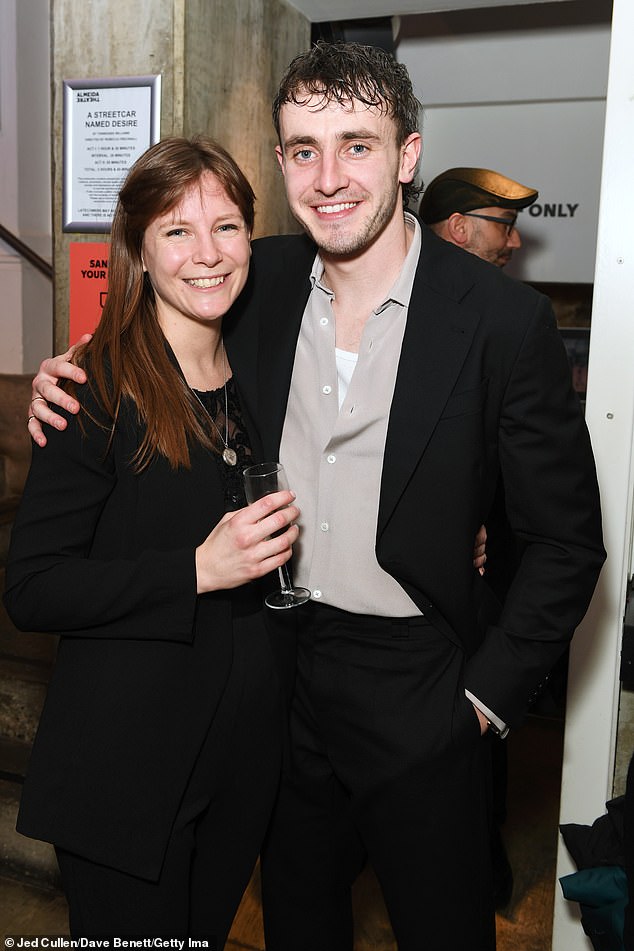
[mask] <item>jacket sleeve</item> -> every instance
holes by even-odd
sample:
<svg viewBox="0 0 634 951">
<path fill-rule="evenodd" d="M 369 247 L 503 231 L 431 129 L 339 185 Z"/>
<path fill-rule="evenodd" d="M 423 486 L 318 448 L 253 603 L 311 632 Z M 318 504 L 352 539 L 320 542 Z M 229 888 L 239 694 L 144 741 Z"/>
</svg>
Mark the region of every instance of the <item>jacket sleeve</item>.
<svg viewBox="0 0 634 951">
<path fill-rule="evenodd" d="M 572 388 L 567 356 L 550 306 L 541 296 L 523 339 L 502 396 L 498 435 L 500 462 L 508 521 L 522 544 L 522 557 L 497 623 L 489 627 L 482 645 L 468 661 L 465 681 L 468 689 L 508 724 L 514 725 L 522 719 L 530 696 L 568 644 L 589 605 L 604 558 L 599 494 L 590 440 L 578 399 Z"/>
<path fill-rule="evenodd" d="M 62 432 L 47 429 L 47 446 L 43 449 L 34 446 L 30 470 L 12 534 L 7 568 L 4 601 L 10 617 L 19 629 L 85 637 L 136 638 L 191 641 L 197 604 L 194 547 L 172 550 L 144 550 L 132 557 L 97 558 L 92 555 L 94 536 L 104 509 L 120 478 L 132 478 L 127 461 L 117 457 L 116 449 L 108 448 L 109 433 L 83 412 L 83 430 L 77 417 L 67 415 L 68 429 Z"/>
</svg>

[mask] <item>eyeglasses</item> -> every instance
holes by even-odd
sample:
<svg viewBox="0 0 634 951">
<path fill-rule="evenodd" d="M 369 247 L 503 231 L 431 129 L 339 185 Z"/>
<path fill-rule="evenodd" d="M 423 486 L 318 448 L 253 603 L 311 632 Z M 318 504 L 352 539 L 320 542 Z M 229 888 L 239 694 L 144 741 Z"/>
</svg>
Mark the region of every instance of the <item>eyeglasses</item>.
<svg viewBox="0 0 634 951">
<path fill-rule="evenodd" d="M 481 214 L 467 212 L 463 214 L 469 217 L 473 217 L 502 224 L 506 226 L 506 236 L 509 237 L 516 226 L 517 214 L 510 218 L 505 218 L 497 217 Z"/>
</svg>

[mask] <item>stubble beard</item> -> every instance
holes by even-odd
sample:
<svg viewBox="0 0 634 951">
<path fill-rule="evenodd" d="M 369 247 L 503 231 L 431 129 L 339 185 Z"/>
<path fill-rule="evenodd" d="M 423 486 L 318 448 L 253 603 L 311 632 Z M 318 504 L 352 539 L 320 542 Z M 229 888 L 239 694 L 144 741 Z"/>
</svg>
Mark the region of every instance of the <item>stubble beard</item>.
<svg viewBox="0 0 634 951">
<path fill-rule="evenodd" d="M 400 189 L 395 189 L 389 201 L 381 202 L 373 215 L 360 225 L 360 230 L 350 233 L 346 230 L 347 226 L 344 220 L 338 225 L 336 221 L 329 226 L 326 222 L 323 226 L 311 228 L 307 219 L 310 214 L 310 206 L 300 206 L 309 208 L 308 214 L 294 213 L 296 218 L 316 245 L 321 253 L 341 257 L 348 257 L 359 253 L 366 249 L 383 231 L 392 219 L 397 205 L 400 193 Z"/>
<path fill-rule="evenodd" d="M 504 249 L 500 250 L 492 250 L 487 246 L 486 237 L 478 225 L 475 229 L 471 241 L 464 245 L 464 249 L 486 261 L 500 268 L 505 266 L 510 259 L 510 253 Z"/>
</svg>

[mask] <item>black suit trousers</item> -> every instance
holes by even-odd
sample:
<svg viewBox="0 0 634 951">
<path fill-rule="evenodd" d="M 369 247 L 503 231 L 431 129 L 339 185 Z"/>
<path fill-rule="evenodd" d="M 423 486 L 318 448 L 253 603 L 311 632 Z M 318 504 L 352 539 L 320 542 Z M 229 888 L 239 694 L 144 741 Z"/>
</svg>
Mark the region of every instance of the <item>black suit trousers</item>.
<svg viewBox="0 0 634 951">
<path fill-rule="evenodd" d="M 177 814 L 158 881 L 148 881 L 57 848 L 62 881 L 69 905 L 71 934 L 75 937 L 88 936 L 168 937 L 207 939 L 210 951 L 221 951 L 244 890 L 252 873 L 266 829 L 279 780 L 283 716 L 281 694 L 268 639 L 263 637 L 262 626 L 246 617 L 234 619 L 232 668 L 224 694 L 199 755 Z"/>
<path fill-rule="evenodd" d="M 266 951 L 350 951 L 352 944 L 351 886 L 367 855 L 380 883 L 400 951 L 462 951 L 494 948 L 494 919 L 490 890 L 488 835 L 487 745 L 481 741 L 478 721 L 462 686 L 463 654 L 423 618 L 393 620 L 356 615 L 312 603 L 301 611 L 296 689 L 291 710 L 290 755 L 283 771 L 282 787 L 262 857 Z"/>
</svg>

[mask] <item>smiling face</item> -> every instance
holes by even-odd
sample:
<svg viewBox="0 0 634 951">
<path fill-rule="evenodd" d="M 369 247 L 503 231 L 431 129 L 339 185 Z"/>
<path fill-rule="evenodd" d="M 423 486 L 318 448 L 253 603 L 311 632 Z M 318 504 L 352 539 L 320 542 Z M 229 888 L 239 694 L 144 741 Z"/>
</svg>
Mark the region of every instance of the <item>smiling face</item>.
<svg viewBox="0 0 634 951">
<path fill-rule="evenodd" d="M 413 132 L 402 146 L 398 144 L 394 119 L 373 107 L 367 107 L 356 100 L 343 104 L 335 101 L 325 104 L 319 95 L 307 97 L 301 104 L 286 102 L 280 110 L 281 145 L 277 149 L 291 211 L 323 253 L 340 256 L 353 255 L 362 251 L 387 231 L 392 223 L 402 223 L 402 183 L 412 181 L 420 151 L 420 136 Z"/>
<path fill-rule="evenodd" d="M 229 197 L 220 182 L 212 172 L 205 171 L 197 183 L 191 186 L 176 207 L 152 220 L 144 232 L 142 247 L 143 264 L 154 290 L 158 320 L 165 334 L 184 318 L 199 323 L 215 322 L 227 312 L 245 285 L 250 260 L 250 235 L 239 208 Z"/>
</svg>

